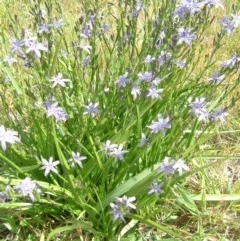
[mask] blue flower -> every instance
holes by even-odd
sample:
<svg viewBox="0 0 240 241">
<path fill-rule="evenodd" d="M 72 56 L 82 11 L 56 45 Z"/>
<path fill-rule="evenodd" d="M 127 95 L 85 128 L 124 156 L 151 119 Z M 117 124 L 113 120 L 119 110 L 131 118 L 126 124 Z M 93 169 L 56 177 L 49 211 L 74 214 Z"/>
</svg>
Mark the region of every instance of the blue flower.
<svg viewBox="0 0 240 241">
<path fill-rule="evenodd" d="M 2 124 L 0 127 L 0 140 L 2 148 L 5 152 L 6 148 L 6 144 L 8 143 L 11 143 L 12 144 L 16 142 L 20 142 L 20 138 L 18 136 L 18 132 L 10 130 L 6 130 L 4 126 Z"/>
<path fill-rule="evenodd" d="M 218 110 L 216 110 L 209 115 L 215 120 L 213 121 L 217 121 L 220 120 L 222 123 L 225 122 L 225 117 L 228 116 L 228 113 L 225 112 L 225 108 L 223 107 Z"/>
<path fill-rule="evenodd" d="M 240 58 L 237 57 L 237 53 L 234 53 L 232 57 L 230 59 L 220 62 L 220 65 L 225 68 L 229 68 L 231 69 L 235 67 L 235 65 L 239 63 L 240 62 Z"/>
<path fill-rule="evenodd" d="M 148 140 L 146 137 L 147 136 L 143 133 L 141 133 L 141 139 L 139 141 L 139 145 L 137 146 L 141 147 L 145 146 L 147 144 Z"/>
<path fill-rule="evenodd" d="M 69 161 L 70 165 L 72 168 L 75 167 L 75 163 L 76 164 L 81 168 L 83 168 L 82 161 L 83 160 L 87 159 L 87 157 L 85 156 L 81 156 L 78 152 L 74 153 L 76 152 L 72 152 L 72 156 L 69 160 L 68 158 L 68 163 Z"/>
<path fill-rule="evenodd" d="M 140 81 L 142 82 L 143 81 L 147 82 L 151 82 L 154 77 L 154 73 L 152 72 L 146 72 L 144 73 L 139 73 L 138 76 Z"/>
<path fill-rule="evenodd" d="M 233 23 L 230 18 L 225 16 L 226 17 L 223 17 L 220 21 L 223 31 L 224 31 L 228 34 L 227 35 L 233 34 L 231 33 L 235 32 L 235 28 Z"/>
<path fill-rule="evenodd" d="M 103 146 L 101 150 L 102 151 L 104 152 L 107 157 L 111 152 L 112 151 L 116 148 L 117 148 L 118 145 L 116 144 L 111 144 L 111 141 L 109 140 L 108 139 L 104 145 L 103 143 Z"/>
<path fill-rule="evenodd" d="M 53 28 L 57 29 L 61 28 L 64 24 L 63 20 L 61 19 L 57 20 L 57 21 L 50 24 L 50 26 L 55 27 Z"/>
<path fill-rule="evenodd" d="M 204 2 L 200 2 L 195 0 L 181 0 L 177 5 L 175 10 L 174 12 L 174 16 L 175 18 L 179 18 L 183 20 L 185 19 L 185 15 L 190 14 L 192 16 L 194 16 L 198 11 L 199 13 L 201 12 L 201 8 L 204 6 Z"/>
<path fill-rule="evenodd" d="M 13 63 L 16 63 L 18 61 L 16 59 L 8 55 L 8 57 L 7 55 L 4 59 L 4 62 L 7 62 L 9 65 Z"/>
<path fill-rule="evenodd" d="M 215 71 L 217 72 L 214 72 L 210 78 L 208 79 L 210 83 L 214 83 L 215 84 L 223 81 L 225 77 L 225 75 L 221 75 L 219 71 Z"/>
<path fill-rule="evenodd" d="M 222 7 L 220 8 L 224 9 L 224 7 L 222 3 L 221 4 L 221 0 L 206 0 L 202 2 L 204 3 L 204 4 L 209 7 L 214 7 L 212 6 L 219 8 L 217 7 Z"/>
<path fill-rule="evenodd" d="M 195 115 L 199 121 L 203 121 L 206 122 L 209 116 L 209 112 L 208 114 L 206 107 L 207 103 L 206 104 L 205 98 L 195 98 L 195 100 L 194 101 L 189 103 L 190 108 L 191 106 L 192 111 Z"/>
<path fill-rule="evenodd" d="M 181 27 L 181 28 L 178 29 L 178 33 L 177 37 L 178 37 L 177 45 L 179 45 L 183 43 L 188 44 L 186 45 L 190 46 L 192 41 L 193 40 L 197 38 L 197 35 L 193 33 L 191 33 L 190 29 L 185 29 Z"/>
<path fill-rule="evenodd" d="M 121 160 L 123 161 L 124 159 L 123 155 L 129 152 L 126 150 L 122 150 L 123 146 L 121 143 L 119 146 L 114 148 L 110 151 L 110 155 L 114 157 L 114 161 Z"/>
<path fill-rule="evenodd" d="M 130 197 L 124 196 L 121 198 L 117 198 L 115 202 L 116 203 L 110 203 L 110 207 L 113 209 L 109 213 L 113 215 L 113 221 L 121 220 L 121 221 L 125 222 L 124 216 L 130 213 L 131 209 L 136 209 L 136 206 L 131 203 L 137 199 L 134 197 Z"/>
<path fill-rule="evenodd" d="M 160 165 L 160 166 L 158 170 L 159 173 L 164 173 L 165 177 L 166 177 L 170 174 L 174 174 L 175 171 L 173 167 L 173 163 L 169 162 L 170 158 L 169 157 L 165 157 L 163 161 Z"/>
<path fill-rule="evenodd" d="M 118 89 L 121 87 L 125 87 L 127 82 L 129 79 L 127 78 L 128 76 L 128 72 L 126 72 L 123 76 L 119 76 L 119 78 L 114 82 L 118 85 Z"/>
<path fill-rule="evenodd" d="M 64 108 L 58 107 L 58 103 L 56 102 L 54 103 L 47 106 L 46 105 L 47 117 L 48 119 L 51 115 L 52 116 L 55 118 L 56 122 L 60 121 L 64 121 L 64 123 L 67 119 L 67 115 L 63 109 Z"/>
<path fill-rule="evenodd" d="M 158 67 L 159 69 L 162 65 L 166 64 L 164 63 L 171 59 L 172 55 L 170 52 L 162 51 L 161 52 L 158 58 Z"/>
<path fill-rule="evenodd" d="M 40 35 L 44 33 L 49 34 L 50 32 L 49 27 L 50 29 L 51 25 L 42 24 L 44 25 L 39 26 L 38 31 L 37 31 Z"/>
<path fill-rule="evenodd" d="M 149 195 L 151 194 L 155 194 L 157 196 L 162 193 L 164 193 L 164 192 L 161 188 L 163 185 L 163 183 L 159 183 L 155 180 L 151 186 L 148 188 L 150 189 L 148 193 Z"/>
<path fill-rule="evenodd" d="M 152 55 L 146 55 L 148 56 L 144 59 L 143 64 L 144 62 L 147 66 L 148 65 L 153 62 L 155 61 L 155 57 L 150 56 Z"/>
<path fill-rule="evenodd" d="M 162 93 L 163 91 L 163 89 L 157 89 L 156 87 L 152 87 L 148 89 L 148 94 L 145 96 L 150 97 L 151 97 L 152 101 L 154 98 L 159 99 L 160 99 L 160 97 L 159 93 Z"/>
<path fill-rule="evenodd" d="M 59 75 L 52 77 L 50 81 L 54 83 L 53 84 L 52 88 L 57 87 L 55 86 L 59 85 L 63 87 L 67 86 L 66 85 L 65 83 L 71 81 L 68 79 L 61 78 L 64 76 L 60 73 L 57 74 Z"/>
<path fill-rule="evenodd" d="M 41 56 L 41 52 L 39 51 L 45 51 L 45 52 L 49 50 L 43 45 L 45 44 L 32 42 L 26 46 L 26 53 L 28 53 L 33 52 L 36 56 L 40 58 Z"/>
<path fill-rule="evenodd" d="M 23 54 L 23 52 L 21 48 L 24 44 L 23 41 L 19 41 L 15 39 L 11 39 L 10 41 L 11 45 L 11 51 L 12 53 L 16 52 L 22 56 Z"/>
<path fill-rule="evenodd" d="M 54 172 L 56 175 L 58 172 L 56 168 L 56 166 L 60 164 L 61 163 L 57 160 L 58 161 L 53 161 L 53 157 L 50 157 L 48 162 L 47 160 L 43 158 L 41 159 L 42 163 L 42 167 L 39 169 L 44 170 L 45 170 L 44 175 L 47 176 L 50 172 Z"/>
<path fill-rule="evenodd" d="M 151 133 L 154 133 L 155 134 L 159 132 L 160 130 L 164 136 L 165 134 L 165 129 L 167 129 L 171 128 L 171 124 L 169 124 L 169 119 L 168 117 L 164 119 L 161 114 L 158 114 L 158 121 L 153 121 L 151 125 L 147 126 L 150 130 L 151 128 Z"/>
<path fill-rule="evenodd" d="M 39 193 L 39 188 L 36 183 L 36 181 L 32 181 L 29 177 L 27 177 L 22 181 L 16 186 L 15 185 L 15 189 L 16 189 L 24 196 L 29 196 L 33 202 L 34 201 L 35 201 L 34 191 L 38 191 Z"/>
<path fill-rule="evenodd" d="M 131 94 L 133 97 L 134 102 L 136 100 L 138 95 L 140 95 L 140 89 L 137 85 L 133 85 L 132 87 Z"/>
<path fill-rule="evenodd" d="M 98 103 L 93 104 L 91 101 L 88 105 L 83 105 L 85 108 L 85 112 L 84 110 L 83 115 L 85 115 L 90 114 L 93 119 L 97 113 L 98 115 L 100 112 L 100 110 L 96 107 L 100 104 Z"/>
<path fill-rule="evenodd" d="M 186 165 L 184 160 L 183 159 L 179 159 L 174 163 L 173 168 L 174 170 L 178 171 L 178 172 L 180 176 L 182 175 L 184 170 L 187 171 L 189 171 L 189 167 Z"/>
</svg>

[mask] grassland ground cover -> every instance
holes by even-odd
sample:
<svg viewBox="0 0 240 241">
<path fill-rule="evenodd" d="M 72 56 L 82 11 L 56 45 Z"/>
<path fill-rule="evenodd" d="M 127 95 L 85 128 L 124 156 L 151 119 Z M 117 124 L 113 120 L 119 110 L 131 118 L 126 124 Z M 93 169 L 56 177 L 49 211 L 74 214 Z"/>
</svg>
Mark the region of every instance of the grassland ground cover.
<svg viewBox="0 0 240 241">
<path fill-rule="evenodd" d="M 0 240 L 87 240 L 153 240 L 239 240 L 240 183 L 239 178 L 239 95 L 239 81 L 240 51 L 238 41 L 240 25 L 240 7 L 237 1 L 222 2 L 218 0 L 140 1 L 131 0 L 97 1 L 17 1 L 5 0 L 0 3 L 1 10 L 0 95 Z"/>
</svg>

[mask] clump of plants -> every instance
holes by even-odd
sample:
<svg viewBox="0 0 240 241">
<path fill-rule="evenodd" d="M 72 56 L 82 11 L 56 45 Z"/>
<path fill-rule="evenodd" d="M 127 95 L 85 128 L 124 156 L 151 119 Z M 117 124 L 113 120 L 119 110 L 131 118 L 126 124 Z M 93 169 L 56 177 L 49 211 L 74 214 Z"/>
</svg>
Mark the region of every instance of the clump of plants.
<svg viewBox="0 0 240 241">
<path fill-rule="evenodd" d="M 81 229 L 83 233 L 90 235 L 100 240 L 118 240 L 125 237 L 130 229 L 138 222 L 160 230 L 164 235 L 182 239 L 181 234 L 164 225 L 164 217 L 161 224 L 155 221 L 156 212 L 166 212 L 165 205 L 170 200 L 176 205 L 181 205 L 173 199 L 184 194 L 186 178 L 200 169 L 191 162 L 199 153 L 200 147 L 216 134 L 216 127 L 224 123 L 229 114 L 229 110 L 235 103 L 238 97 L 230 99 L 229 95 L 238 85 L 237 80 L 232 80 L 239 66 L 240 60 L 236 51 L 227 59 L 216 60 L 215 56 L 223 48 L 226 35 L 231 35 L 240 25 L 240 17 L 235 13 L 219 21 L 219 29 L 213 39 L 213 49 L 203 56 L 207 31 L 214 19 L 213 12 L 215 8 L 225 8 L 219 0 L 185 1 L 118 1 L 79 4 L 79 17 L 73 25 L 67 22 L 59 4 L 37 1 L 33 1 L 29 8 L 29 20 L 21 27 L 16 20 L 8 30 L 3 30 L 1 41 L 3 52 L 1 59 L 1 73 L 0 166 L 1 200 L 0 209 L 6 211 L 1 217 L 1 222 L 12 231 L 19 220 L 25 219 L 32 225 L 47 217 L 60 222 L 48 236 L 48 241 L 59 232 Z M 200 68 L 198 62 L 203 58 Z"/>
</svg>

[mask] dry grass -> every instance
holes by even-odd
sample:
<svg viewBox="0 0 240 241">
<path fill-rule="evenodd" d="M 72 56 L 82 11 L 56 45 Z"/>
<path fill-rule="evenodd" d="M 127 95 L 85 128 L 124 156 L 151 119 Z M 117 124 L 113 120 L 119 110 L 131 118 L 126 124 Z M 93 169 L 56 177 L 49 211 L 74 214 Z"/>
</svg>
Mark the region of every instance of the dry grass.
<svg viewBox="0 0 240 241">
<path fill-rule="evenodd" d="M 209 148 L 203 149 L 203 155 L 216 155 L 216 157 L 227 157 L 225 162 L 219 158 L 219 165 L 207 169 L 204 174 L 199 174 L 189 179 L 189 186 L 192 191 L 198 193 L 204 189 L 208 193 L 219 193 L 240 194 L 240 160 L 240 125 L 239 123 L 240 111 L 237 104 L 230 113 L 231 117 L 229 117 L 227 122 L 219 131 L 219 135 L 209 143 Z M 205 233 L 208 241 L 227 240 L 240 240 L 240 204 L 235 202 L 214 202 L 206 204 L 205 214 L 201 216 L 195 216 L 189 215 L 184 219 L 180 220 L 182 213 L 176 220 L 177 226 L 186 234 L 186 238 L 192 238 L 194 233 Z M 7 30 L 14 20 L 18 22 L 18 26 L 25 26 L 25 19 L 30 17 L 26 10 L 26 1 L 5 0 L 0 2 L 0 6 L 1 10 L 0 17 L 1 28 Z M 204 49 L 203 56 L 206 56 L 210 49 L 213 48 L 213 36 L 218 30 L 218 22 L 221 17 L 230 13 L 232 4 L 237 4 L 237 0 L 226 1 L 226 10 L 219 9 L 212 15 L 213 19 L 210 29 L 207 32 L 207 38 L 203 40 Z M 84 14 L 81 5 L 78 1 L 63 0 L 62 6 L 63 6 L 62 12 L 68 17 L 64 20 L 71 30 L 73 23 L 77 22 L 80 16 Z M 216 61 L 226 59 L 234 52 L 240 52 L 239 37 L 240 39 L 240 30 L 227 39 L 228 43 L 224 47 L 222 51 L 217 52 Z M 107 1 L 100 1 L 100 7 L 104 10 L 107 6 Z M 197 68 L 201 68 L 206 58 L 201 58 Z M 231 95 L 235 96 L 239 90 L 239 88 Z M 141 231 L 145 230 L 144 227 L 140 227 Z M 230 78 L 228 82 L 233 81 Z M 235 74 L 240 75 L 239 72 Z M 9 101 L 11 102 L 11 97 Z"/>
</svg>

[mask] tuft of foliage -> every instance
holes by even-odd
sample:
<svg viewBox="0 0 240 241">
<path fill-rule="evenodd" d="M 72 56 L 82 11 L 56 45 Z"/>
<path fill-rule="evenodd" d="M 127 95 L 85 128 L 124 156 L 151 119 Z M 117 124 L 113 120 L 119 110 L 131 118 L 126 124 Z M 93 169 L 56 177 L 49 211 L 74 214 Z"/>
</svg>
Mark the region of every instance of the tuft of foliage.
<svg viewBox="0 0 240 241">
<path fill-rule="evenodd" d="M 103 1 L 85 1 L 78 5 L 80 15 L 73 25 L 67 23 L 61 4 L 54 1 L 37 1 L 30 1 L 26 8 L 26 21 L 14 17 L 7 29 L 3 24 L 0 38 L 2 49 L 1 60 L 1 108 L 0 137 L 1 148 L 0 155 L 0 208 L 2 225 L 13 233 L 17 233 L 17 226 L 34 228 L 48 222 L 49 232 L 46 240 L 50 240 L 54 237 L 71 240 L 75 238 L 73 232 L 97 240 L 129 240 L 137 223 L 160 231 L 162 240 L 172 237 L 176 240 L 184 240 L 182 231 L 169 226 L 168 207 L 174 206 L 196 216 L 201 216 L 201 210 L 195 202 L 192 194 L 187 191 L 186 178 L 215 164 L 197 165 L 196 160 L 203 146 L 216 135 L 217 126 L 224 123 L 229 111 L 235 104 L 239 97 L 229 98 L 238 85 L 237 79 L 227 83 L 226 78 L 234 77 L 239 67 L 240 59 L 235 50 L 229 58 L 218 63 L 214 58 L 224 47 L 225 36 L 233 34 L 240 25 L 239 16 L 235 14 L 222 19 L 221 28 L 214 37 L 212 51 L 203 56 L 206 34 L 212 22 L 212 12 L 214 7 L 222 7 L 221 1 L 192 1 L 188 4 L 184 1 L 116 1 L 111 3 Z M 156 213 L 160 213 L 159 222 L 155 221 Z M 200 58 L 204 64 L 199 67 Z M 206 196 L 202 192 L 201 201 Z"/>
</svg>

